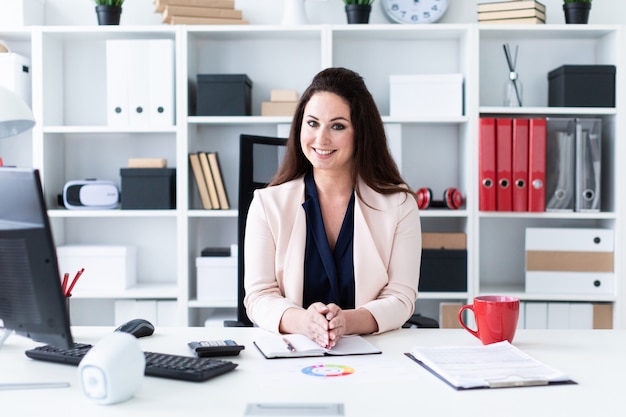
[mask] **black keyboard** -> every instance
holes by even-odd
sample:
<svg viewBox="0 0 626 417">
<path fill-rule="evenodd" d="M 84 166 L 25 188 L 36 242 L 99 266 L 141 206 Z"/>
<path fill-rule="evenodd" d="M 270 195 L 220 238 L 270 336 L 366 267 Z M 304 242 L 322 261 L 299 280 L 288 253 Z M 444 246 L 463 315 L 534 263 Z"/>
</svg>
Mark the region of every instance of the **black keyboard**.
<svg viewBox="0 0 626 417">
<path fill-rule="evenodd" d="M 150 376 L 197 382 L 201 382 L 233 370 L 239 365 L 230 361 L 211 358 L 202 358 L 152 352 L 144 352 L 146 360 L 145 375 Z M 48 345 L 41 346 L 25 351 L 26 356 L 33 359 L 77 366 L 93 345 L 76 342 L 73 347 L 69 349 L 58 348 Z"/>
</svg>

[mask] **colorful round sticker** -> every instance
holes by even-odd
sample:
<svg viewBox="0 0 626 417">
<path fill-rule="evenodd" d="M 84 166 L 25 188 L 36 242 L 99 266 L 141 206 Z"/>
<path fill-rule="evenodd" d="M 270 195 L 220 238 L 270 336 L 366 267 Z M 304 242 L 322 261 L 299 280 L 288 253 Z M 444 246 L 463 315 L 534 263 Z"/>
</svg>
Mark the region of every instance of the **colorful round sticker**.
<svg viewBox="0 0 626 417">
<path fill-rule="evenodd" d="M 354 369 L 353 368 L 341 365 L 329 364 L 319 364 L 317 365 L 309 366 L 302 369 L 302 373 L 306 375 L 324 377 L 332 377 L 345 376 L 354 373 Z"/>
</svg>

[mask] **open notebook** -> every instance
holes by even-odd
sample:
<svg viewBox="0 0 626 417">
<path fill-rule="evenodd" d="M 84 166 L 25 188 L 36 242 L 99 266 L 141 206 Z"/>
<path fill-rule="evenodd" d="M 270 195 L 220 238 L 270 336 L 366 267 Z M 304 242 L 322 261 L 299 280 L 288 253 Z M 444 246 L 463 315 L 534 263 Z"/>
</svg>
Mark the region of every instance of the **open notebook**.
<svg viewBox="0 0 626 417">
<path fill-rule="evenodd" d="M 258 349 L 267 359 L 280 358 L 331 356 L 378 354 L 382 352 L 362 337 L 357 335 L 343 336 L 332 349 L 326 349 L 321 347 L 307 336 L 300 334 L 279 335 L 267 332 L 253 342 Z"/>
</svg>

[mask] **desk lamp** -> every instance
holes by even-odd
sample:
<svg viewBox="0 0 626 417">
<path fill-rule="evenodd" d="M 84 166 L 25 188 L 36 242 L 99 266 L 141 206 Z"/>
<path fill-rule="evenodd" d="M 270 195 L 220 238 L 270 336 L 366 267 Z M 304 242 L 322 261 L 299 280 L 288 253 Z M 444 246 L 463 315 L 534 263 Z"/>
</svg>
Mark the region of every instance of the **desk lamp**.
<svg viewBox="0 0 626 417">
<path fill-rule="evenodd" d="M 0 139 L 17 135 L 30 129 L 36 124 L 31 110 L 26 103 L 19 98 L 15 93 L 5 88 L 0 86 Z"/>
</svg>

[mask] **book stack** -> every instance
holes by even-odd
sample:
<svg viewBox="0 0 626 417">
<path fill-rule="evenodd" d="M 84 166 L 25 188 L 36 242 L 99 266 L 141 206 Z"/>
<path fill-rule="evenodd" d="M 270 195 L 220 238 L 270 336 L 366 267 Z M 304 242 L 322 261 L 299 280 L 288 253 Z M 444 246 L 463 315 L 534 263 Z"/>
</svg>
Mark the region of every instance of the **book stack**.
<svg viewBox="0 0 626 417">
<path fill-rule="evenodd" d="M 216 152 L 200 152 L 189 153 L 190 164 L 196 183 L 203 209 L 221 209 L 225 210 L 230 209 L 229 200 L 226 191 L 217 154 Z"/>
<path fill-rule="evenodd" d="M 535 0 L 514 0 L 500 2 L 482 3 L 478 4 L 478 22 L 484 24 L 545 24 L 546 19 L 545 14 L 546 10 L 545 5 Z"/>
<path fill-rule="evenodd" d="M 154 0 L 155 12 L 162 13 L 163 17 L 163 23 L 170 24 L 203 25 L 217 25 L 248 24 L 248 21 L 243 18 L 241 10 L 235 9 L 235 0 Z"/>
<path fill-rule="evenodd" d="M 271 90 L 270 98 L 270 102 L 262 102 L 261 113 L 262 116 L 293 116 L 298 102 L 298 93 L 294 90 Z"/>
</svg>

